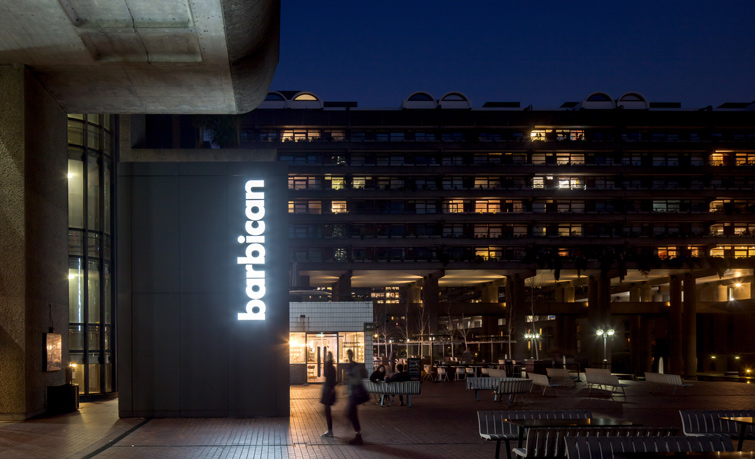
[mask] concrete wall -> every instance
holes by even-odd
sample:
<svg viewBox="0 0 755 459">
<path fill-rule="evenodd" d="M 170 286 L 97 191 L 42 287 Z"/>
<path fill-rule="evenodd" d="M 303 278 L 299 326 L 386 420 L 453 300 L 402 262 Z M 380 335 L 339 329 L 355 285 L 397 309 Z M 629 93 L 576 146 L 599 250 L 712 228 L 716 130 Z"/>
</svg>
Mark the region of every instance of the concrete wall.
<svg viewBox="0 0 755 459">
<path fill-rule="evenodd" d="M 119 163 L 118 176 L 119 196 L 118 200 L 119 408 L 121 417 L 164 417 L 285 416 L 289 415 L 288 319 L 287 167 L 279 163 L 240 163 L 226 162 L 204 163 L 134 163 Z M 237 264 L 237 257 L 244 257 L 244 246 L 236 240 L 244 233 L 245 215 L 244 182 L 260 177 L 265 179 L 265 259 L 267 313 L 264 321 L 240 321 L 237 314 L 246 311 L 245 266 Z"/>
<path fill-rule="evenodd" d="M 68 363 L 68 322 L 67 169 L 67 142 L 66 115 L 23 66 L 0 66 L 0 216 L 0 337 L 0 420 L 24 419 L 43 413 L 46 406 L 46 386 L 65 384 L 65 370 L 45 372 L 45 334 L 52 325 L 63 338 L 63 363 Z"/>
</svg>

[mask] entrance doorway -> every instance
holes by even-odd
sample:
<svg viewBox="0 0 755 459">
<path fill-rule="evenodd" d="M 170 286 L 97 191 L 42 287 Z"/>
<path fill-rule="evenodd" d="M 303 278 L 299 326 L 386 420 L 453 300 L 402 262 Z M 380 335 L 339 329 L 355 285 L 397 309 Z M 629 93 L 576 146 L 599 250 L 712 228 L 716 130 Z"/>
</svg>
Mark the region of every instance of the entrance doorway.
<svg viewBox="0 0 755 459">
<path fill-rule="evenodd" d="M 306 345 L 307 355 L 307 383 L 325 382 L 324 371 L 324 363 L 327 352 L 332 352 L 336 363 L 338 361 L 337 348 L 337 334 L 307 334 L 307 341 Z"/>
</svg>

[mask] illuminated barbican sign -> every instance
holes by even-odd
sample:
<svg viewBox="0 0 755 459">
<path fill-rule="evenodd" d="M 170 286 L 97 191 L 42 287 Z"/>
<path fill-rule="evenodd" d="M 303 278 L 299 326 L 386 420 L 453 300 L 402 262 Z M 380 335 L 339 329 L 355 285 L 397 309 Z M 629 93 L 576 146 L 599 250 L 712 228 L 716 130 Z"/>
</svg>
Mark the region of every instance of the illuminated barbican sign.
<svg viewBox="0 0 755 459">
<path fill-rule="evenodd" d="M 245 266 L 245 292 L 249 300 L 246 305 L 246 312 L 238 313 L 238 320 L 266 320 L 266 305 L 264 301 L 266 292 L 265 281 L 265 224 L 263 220 L 265 215 L 264 180 L 250 180 L 245 183 L 245 214 L 246 218 L 245 229 L 246 234 L 238 237 L 238 242 L 245 245 L 245 257 L 237 257 L 237 264 Z"/>
</svg>

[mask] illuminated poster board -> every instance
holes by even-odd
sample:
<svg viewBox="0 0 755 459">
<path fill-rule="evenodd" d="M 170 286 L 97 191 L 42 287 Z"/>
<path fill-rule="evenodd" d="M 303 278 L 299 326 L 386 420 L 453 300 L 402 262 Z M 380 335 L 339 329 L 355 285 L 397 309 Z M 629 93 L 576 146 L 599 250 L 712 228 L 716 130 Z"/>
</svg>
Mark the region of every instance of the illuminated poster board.
<svg viewBox="0 0 755 459">
<path fill-rule="evenodd" d="M 49 372 L 62 370 L 62 335 L 55 333 L 45 333 L 46 353 L 45 371 Z"/>
</svg>

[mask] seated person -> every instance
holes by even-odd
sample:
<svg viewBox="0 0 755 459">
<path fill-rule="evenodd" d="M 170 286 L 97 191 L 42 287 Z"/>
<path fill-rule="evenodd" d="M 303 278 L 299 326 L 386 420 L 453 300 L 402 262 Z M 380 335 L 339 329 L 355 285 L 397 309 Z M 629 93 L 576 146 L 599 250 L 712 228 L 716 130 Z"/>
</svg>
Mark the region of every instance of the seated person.
<svg viewBox="0 0 755 459">
<path fill-rule="evenodd" d="M 398 364 L 396 368 L 397 368 L 397 372 L 393 376 L 386 379 L 387 383 L 395 382 L 410 381 L 411 379 L 409 373 L 404 371 L 404 367 L 402 364 Z M 403 395 L 399 394 L 398 397 L 399 397 L 400 405 L 404 407 Z"/>
<path fill-rule="evenodd" d="M 371 382 L 385 381 L 386 371 L 385 366 L 381 364 L 377 368 L 370 376 L 369 378 Z"/>
<path fill-rule="evenodd" d="M 381 381 L 385 381 L 386 377 L 386 371 L 385 366 L 381 364 L 377 368 L 370 376 L 369 379 L 374 383 Z M 375 399 L 373 403 L 376 404 L 380 401 L 380 394 L 374 394 L 374 399 Z"/>
</svg>

